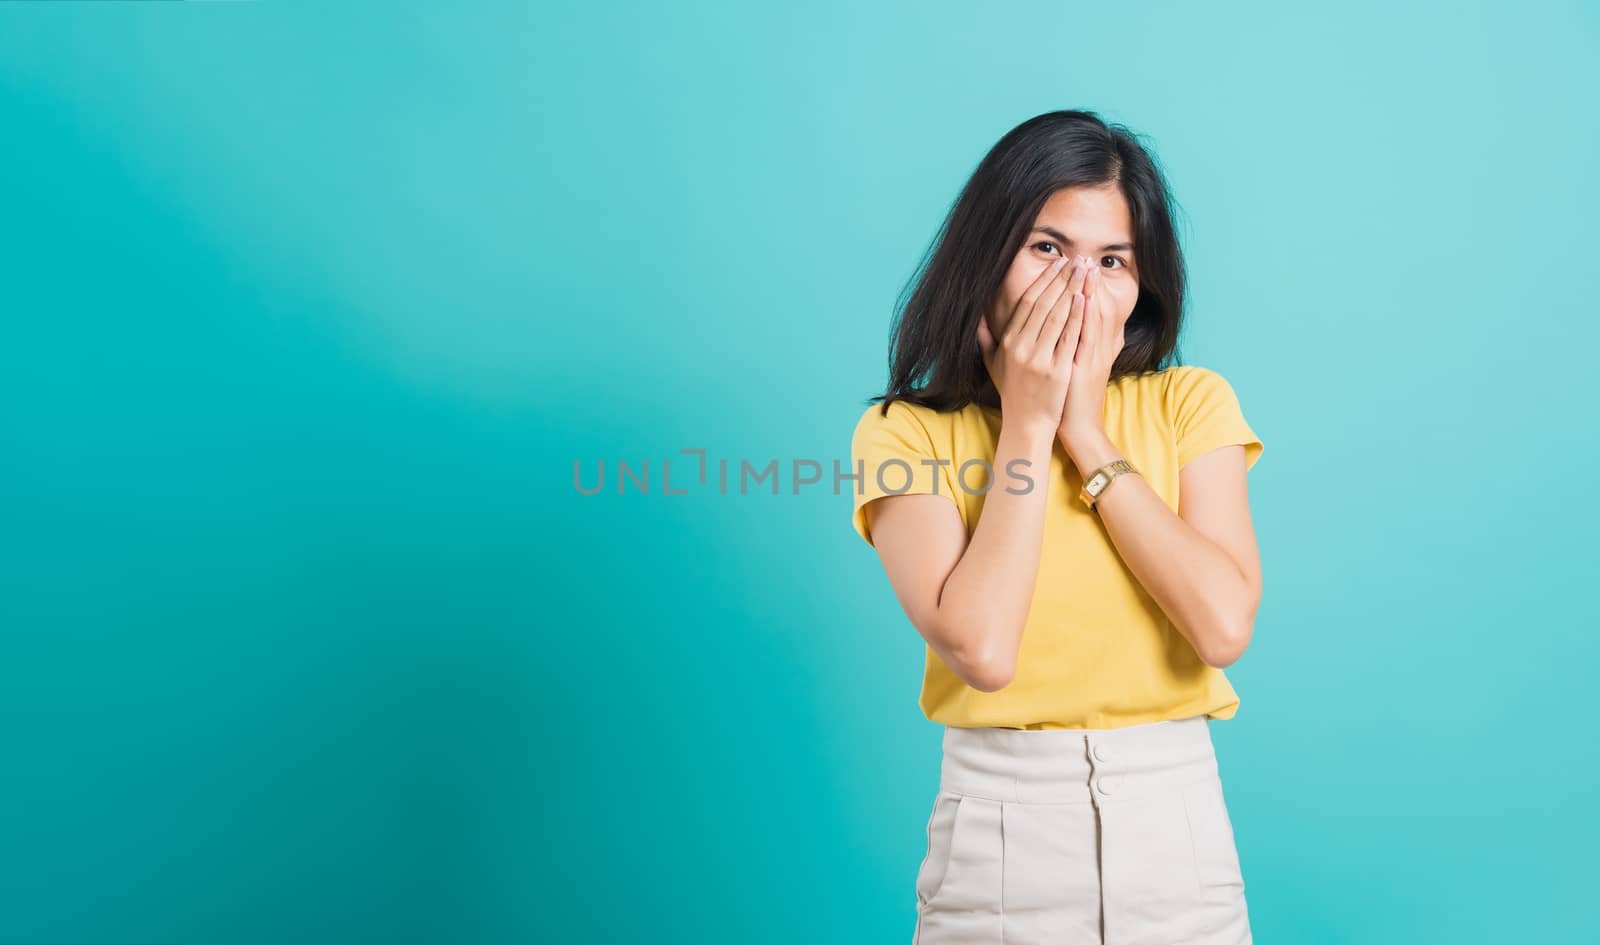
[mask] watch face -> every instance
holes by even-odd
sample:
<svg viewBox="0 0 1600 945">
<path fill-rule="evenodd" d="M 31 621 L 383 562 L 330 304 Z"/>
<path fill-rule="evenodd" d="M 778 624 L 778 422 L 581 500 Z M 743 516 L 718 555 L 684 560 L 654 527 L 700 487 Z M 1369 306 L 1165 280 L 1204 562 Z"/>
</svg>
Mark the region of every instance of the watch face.
<svg viewBox="0 0 1600 945">
<path fill-rule="evenodd" d="M 1092 478 L 1087 485 L 1088 490 L 1093 494 L 1099 491 L 1108 480 L 1104 473 L 1099 473 Z"/>
</svg>

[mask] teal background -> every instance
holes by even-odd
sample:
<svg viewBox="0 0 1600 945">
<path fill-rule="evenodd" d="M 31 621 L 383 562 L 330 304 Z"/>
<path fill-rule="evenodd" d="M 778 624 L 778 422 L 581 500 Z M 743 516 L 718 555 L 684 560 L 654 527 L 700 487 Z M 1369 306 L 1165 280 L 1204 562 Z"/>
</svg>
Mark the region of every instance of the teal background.
<svg viewBox="0 0 1600 945">
<path fill-rule="evenodd" d="M 1184 357 L 1227 374 L 1266 449 L 1250 479 L 1267 586 L 1250 652 L 1228 672 L 1243 700 L 1236 719 L 1213 725 L 1259 942 L 1592 942 L 1599 780 L 1584 697 L 1594 670 L 1595 305 L 1597 16 L 1593 4 L 1124 5 L 1045 8 L 959 4 L 322 4 L 0 3 L 1 575 L 0 943 L 907 942 L 940 737 L 916 707 L 923 648 L 831 483 L 741 496 L 693 484 L 692 448 L 718 459 L 843 461 L 866 397 L 882 389 L 890 308 L 967 174 L 1003 131 L 1042 110 L 1085 106 L 1148 135 L 1181 201 L 1194 291 Z M 579 496 L 572 469 L 650 461 L 651 494 Z"/>
</svg>

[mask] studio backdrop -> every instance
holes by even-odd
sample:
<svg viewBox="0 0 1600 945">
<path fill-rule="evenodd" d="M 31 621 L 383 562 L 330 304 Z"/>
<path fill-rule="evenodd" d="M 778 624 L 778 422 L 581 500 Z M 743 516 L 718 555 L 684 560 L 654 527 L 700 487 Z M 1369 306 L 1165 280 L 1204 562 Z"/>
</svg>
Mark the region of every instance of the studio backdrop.
<svg viewBox="0 0 1600 945">
<path fill-rule="evenodd" d="M 1591 900 L 1600 812 L 1587 697 L 1599 652 L 1592 604 L 1597 466 L 1595 89 L 1600 88 L 1600 17 L 1589 3 L 1020 6 L 956 4 L 77 2 L 0 3 L 0 630 L 0 943 L 249 944 L 910 942 L 943 731 L 918 706 L 926 648 L 852 521 L 851 430 L 888 378 L 889 330 L 964 181 L 1007 128 L 1053 109 L 1084 109 L 1140 133 L 1171 183 L 1190 285 L 1182 358 L 1226 376 L 1265 450 L 1248 475 L 1264 588 L 1249 650 L 1227 669 L 1238 712 L 1212 724 L 1257 941 L 1277 944 L 1600 941 Z"/>
</svg>

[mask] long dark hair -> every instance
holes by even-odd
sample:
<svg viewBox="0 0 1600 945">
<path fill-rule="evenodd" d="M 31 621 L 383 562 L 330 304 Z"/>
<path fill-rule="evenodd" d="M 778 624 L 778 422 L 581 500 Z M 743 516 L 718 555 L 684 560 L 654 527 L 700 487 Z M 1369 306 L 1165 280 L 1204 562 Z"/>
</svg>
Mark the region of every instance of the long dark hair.
<svg viewBox="0 0 1600 945">
<path fill-rule="evenodd" d="M 898 313 L 891 331 L 889 389 L 867 402 L 882 400 L 882 414 L 898 399 L 944 411 L 955 410 L 974 402 L 998 409 L 1001 401 L 985 366 L 976 336 L 977 322 L 996 295 L 1014 257 L 1050 195 L 1063 188 L 1117 184 L 1131 210 L 1140 295 L 1124 329 L 1125 345 L 1112 367 L 1109 379 L 1160 370 L 1162 362 L 1176 351 L 1186 292 L 1184 264 L 1174 221 L 1175 204 L 1162 171 L 1136 135 L 1121 124 L 1108 124 L 1092 111 L 1057 110 L 1031 118 L 1008 132 L 985 156 L 953 205 L 922 263 L 897 304 Z"/>
</svg>

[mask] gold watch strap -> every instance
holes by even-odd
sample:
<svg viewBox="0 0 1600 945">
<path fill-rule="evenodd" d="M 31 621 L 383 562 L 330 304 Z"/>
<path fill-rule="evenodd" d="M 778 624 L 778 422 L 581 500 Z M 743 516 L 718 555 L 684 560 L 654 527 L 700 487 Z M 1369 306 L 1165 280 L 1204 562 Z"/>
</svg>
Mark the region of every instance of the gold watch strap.
<svg viewBox="0 0 1600 945">
<path fill-rule="evenodd" d="M 1126 459 L 1117 459 L 1098 468 L 1085 478 L 1084 485 L 1080 493 L 1080 498 L 1089 509 L 1093 510 L 1098 499 L 1118 476 L 1128 473 L 1139 473 Z"/>
</svg>

